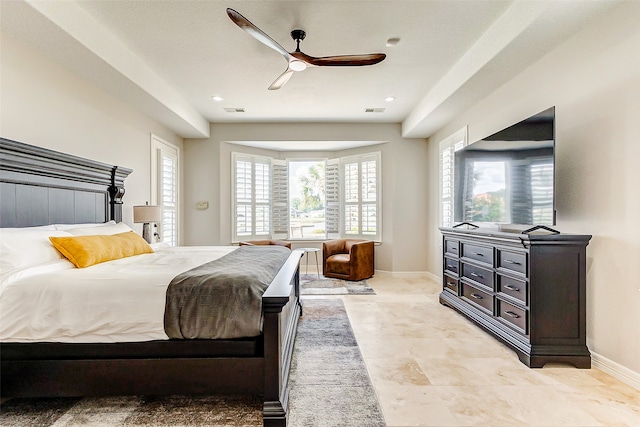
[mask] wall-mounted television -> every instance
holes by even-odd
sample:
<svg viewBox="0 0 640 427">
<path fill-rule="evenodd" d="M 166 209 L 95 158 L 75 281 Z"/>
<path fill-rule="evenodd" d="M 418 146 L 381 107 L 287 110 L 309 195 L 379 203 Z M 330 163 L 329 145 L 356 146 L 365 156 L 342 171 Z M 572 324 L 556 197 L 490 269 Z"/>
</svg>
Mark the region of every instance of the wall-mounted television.
<svg viewBox="0 0 640 427">
<path fill-rule="evenodd" d="M 555 157 L 555 107 L 551 107 L 543 111 L 483 139 L 472 143 L 454 153 L 454 219 L 456 223 L 467 222 L 480 226 L 495 225 L 555 225 L 555 187 L 554 183 Z"/>
</svg>

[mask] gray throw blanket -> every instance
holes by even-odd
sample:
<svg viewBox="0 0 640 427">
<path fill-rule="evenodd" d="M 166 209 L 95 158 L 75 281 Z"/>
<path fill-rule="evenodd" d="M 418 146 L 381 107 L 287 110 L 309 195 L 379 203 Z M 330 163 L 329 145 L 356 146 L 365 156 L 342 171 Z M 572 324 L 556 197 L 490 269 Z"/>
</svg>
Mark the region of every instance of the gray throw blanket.
<svg viewBox="0 0 640 427">
<path fill-rule="evenodd" d="M 237 249 L 218 259 L 181 273 L 172 280 L 167 290 L 164 324 L 165 331 L 170 338 L 199 339 L 216 339 L 250 337 L 259 336 L 262 331 L 262 295 L 291 253 L 289 249 L 279 246 L 241 246 Z"/>
</svg>

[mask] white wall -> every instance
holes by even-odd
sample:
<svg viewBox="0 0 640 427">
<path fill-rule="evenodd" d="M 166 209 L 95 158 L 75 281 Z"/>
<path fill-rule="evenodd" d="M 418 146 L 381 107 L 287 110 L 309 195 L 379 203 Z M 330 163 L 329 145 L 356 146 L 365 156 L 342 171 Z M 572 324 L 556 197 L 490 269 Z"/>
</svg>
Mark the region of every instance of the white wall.
<svg viewBox="0 0 640 427">
<path fill-rule="evenodd" d="M 152 133 L 181 147 L 182 139 L 162 125 L 150 119 L 86 81 L 67 71 L 38 52 L 5 34 L 1 34 L 2 46 L 0 61 L 0 133 L 2 137 L 83 157 L 110 164 L 134 169 L 125 182 L 126 190 L 123 209 L 123 221 L 133 226 L 132 206 L 150 200 L 150 143 Z"/>
<path fill-rule="evenodd" d="M 427 149 L 425 139 L 402 139 L 400 124 L 295 123 L 283 124 L 256 123 L 252 124 L 212 124 L 210 139 L 185 139 L 184 161 L 189 167 L 185 173 L 184 214 L 186 227 L 185 243 L 190 245 L 209 244 L 229 244 L 231 240 L 231 156 L 232 151 L 259 153 L 258 149 L 226 143 L 230 141 L 262 141 L 281 140 L 294 141 L 317 140 L 387 141 L 382 144 L 339 152 L 283 152 L 279 154 L 272 151 L 261 152 L 266 155 L 278 158 L 297 157 L 334 157 L 371 151 L 382 151 L 382 229 L 383 233 L 382 244 L 376 247 L 376 268 L 380 270 L 397 271 L 426 271 L 426 239 L 415 237 L 427 234 L 424 218 L 428 214 L 426 192 L 425 193 Z M 210 201 L 210 209 L 198 212 L 195 208 L 196 201 Z"/>
<path fill-rule="evenodd" d="M 587 249 L 587 339 L 590 350 L 608 360 L 622 372 L 638 381 L 640 375 L 640 91 L 640 2 L 628 2 L 551 52 L 491 95 L 461 114 L 429 140 L 430 190 L 433 202 L 429 227 L 429 270 L 441 274 L 440 252 L 435 234 L 437 223 L 438 142 L 468 123 L 470 141 L 477 140 L 550 106 L 556 105 L 557 156 L 556 177 L 557 229 L 563 232 L 594 235 Z"/>
</svg>

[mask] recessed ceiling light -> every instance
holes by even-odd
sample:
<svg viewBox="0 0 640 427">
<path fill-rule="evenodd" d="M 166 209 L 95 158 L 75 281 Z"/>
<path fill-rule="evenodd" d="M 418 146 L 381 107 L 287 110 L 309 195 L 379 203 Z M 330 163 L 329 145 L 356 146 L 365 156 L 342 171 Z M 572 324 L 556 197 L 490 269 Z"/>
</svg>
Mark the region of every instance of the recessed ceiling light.
<svg viewBox="0 0 640 427">
<path fill-rule="evenodd" d="M 386 43 L 386 46 L 395 46 L 400 43 L 400 38 L 398 37 L 392 37 L 394 38 L 389 38 Z"/>
<path fill-rule="evenodd" d="M 215 95 L 211 97 L 214 101 L 219 102 L 224 101 L 224 98 L 220 96 L 216 95 Z"/>
<path fill-rule="evenodd" d="M 387 96 L 385 99 L 386 102 L 391 102 L 395 100 L 395 97 L 393 96 Z"/>
</svg>

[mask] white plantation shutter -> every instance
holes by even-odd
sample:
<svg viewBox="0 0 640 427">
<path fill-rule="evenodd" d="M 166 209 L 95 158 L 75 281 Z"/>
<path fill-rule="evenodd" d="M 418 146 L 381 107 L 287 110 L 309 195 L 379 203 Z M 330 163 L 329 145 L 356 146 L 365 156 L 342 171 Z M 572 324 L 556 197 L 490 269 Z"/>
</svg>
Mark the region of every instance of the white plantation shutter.
<svg viewBox="0 0 640 427">
<path fill-rule="evenodd" d="M 178 188 L 179 190 L 179 148 L 170 143 L 152 135 L 151 143 L 152 147 L 152 203 L 161 207 L 162 211 L 162 219 L 158 226 L 159 240 L 172 246 L 179 245 L 178 223 L 179 201 Z"/>
<path fill-rule="evenodd" d="M 358 235 L 360 231 L 359 222 L 360 222 L 359 197 L 359 186 L 358 165 L 357 161 L 345 163 L 343 168 L 344 174 L 343 182 L 344 186 L 344 235 Z"/>
<path fill-rule="evenodd" d="M 290 221 L 289 176 L 287 161 L 232 152 L 233 208 L 233 241 L 270 238 L 282 239 L 289 238 Z M 380 196 L 381 152 L 375 152 L 356 156 L 327 160 L 325 166 L 324 186 L 325 200 L 325 220 L 326 238 L 352 237 L 381 241 Z"/>
<path fill-rule="evenodd" d="M 235 184 L 233 193 L 234 201 L 234 241 L 267 238 L 271 236 L 272 178 L 271 167 L 271 159 L 268 158 L 232 153 L 233 175 Z"/>
<path fill-rule="evenodd" d="M 452 146 L 447 146 L 441 149 L 440 163 L 441 169 L 441 218 L 440 225 L 447 227 L 451 227 L 453 224 L 453 169 L 454 165 L 453 160 L 454 159 L 453 154 L 454 151 Z"/>
<path fill-rule="evenodd" d="M 237 156 L 234 161 L 235 191 L 235 234 L 237 238 L 251 238 L 253 232 L 252 223 L 253 225 L 252 204 L 252 162 L 250 157 Z"/>
<path fill-rule="evenodd" d="M 454 200 L 453 196 L 454 184 L 454 152 L 460 149 L 467 145 L 467 128 L 465 127 L 444 140 L 440 144 L 440 199 L 441 203 L 440 216 L 440 224 L 445 227 L 452 227 L 454 224 L 454 213 L 453 206 Z"/>
<path fill-rule="evenodd" d="M 366 160 L 361 163 L 361 185 L 362 191 L 361 224 L 362 234 L 373 236 L 377 235 L 378 225 L 377 217 L 378 209 L 378 178 L 378 167 L 377 162 L 374 158 L 373 160 Z"/>
<path fill-rule="evenodd" d="M 162 207 L 162 218 L 160 235 L 161 241 L 173 246 L 178 245 L 177 220 L 177 173 L 178 165 L 176 156 L 162 152 L 161 157 L 161 166 L 160 193 L 159 205 Z"/>
<path fill-rule="evenodd" d="M 272 238 L 277 239 L 284 239 L 288 238 L 289 222 L 289 207 L 288 184 L 288 174 L 287 161 L 283 160 L 271 159 L 272 173 Z"/>
<path fill-rule="evenodd" d="M 325 218 L 327 238 L 332 239 L 340 237 L 340 181 L 339 177 L 340 173 L 340 159 L 331 159 L 326 162 L 325 175 Z"/>
<path fill-rule="evenodd" d="M 255 159 L 254 164 L 254 170 L 255 218 L 255 228 L 254 237 L 263 238 L 270 236 L 270 232 L 271 190 L 271 167 L 269 159 Z"/>
<path fill-rule="evenodd" d="M 381 156 L 380 152 L 363 155 L 341 158 L 342 172 L 343 198 L 342 202 L 343 235 L 347 237 L 362 238 L 381 241 L 380 218 L 380 160 Z"/>
</svg>

